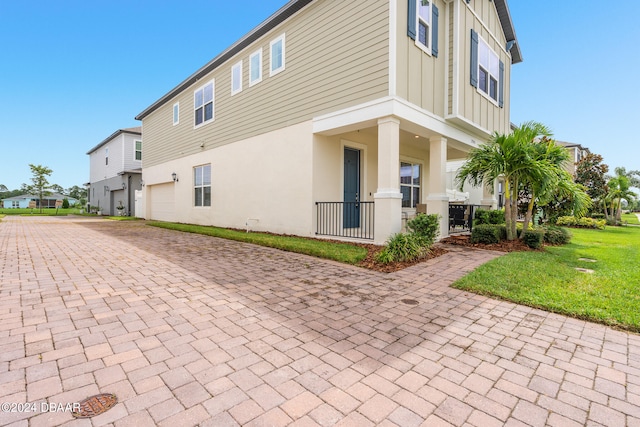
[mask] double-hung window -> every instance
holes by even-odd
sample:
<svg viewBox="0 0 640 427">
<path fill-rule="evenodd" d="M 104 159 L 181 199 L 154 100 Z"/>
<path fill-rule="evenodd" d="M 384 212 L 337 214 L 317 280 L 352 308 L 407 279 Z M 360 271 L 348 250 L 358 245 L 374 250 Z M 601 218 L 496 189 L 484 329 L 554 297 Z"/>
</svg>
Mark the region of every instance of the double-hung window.
<svg viewBox="0 0 640 427">
<path fill-rule="evenodd" d="M 409 0 L 408 27 L 408 36 L 415 41 L 416 45 L 425 52 L 435 57 L 438 57 L 438 9 L 433 0 Z"/>
<path fill-rule="evenodd" d="M 142 141 L 136 140 L 135 143 L 135 160 L 140 161 L 142 160 Z"/>
<path fill-rule="evenodd" d="M 213 120 L 214 118 L 214 81 L 212 81 L 198 89 L 194 93 L 194 103 L 195 127 L 199 126 Z"/>
<path fill-rule="evenodd" d="M 250 55 L 249 64 L 249 73 L 250 77 L 249 82 L 249 86 L 253 86 L 255 84 L 259 83 L 262 79 L 262 49 L 259 50 Z"/>
<path fill-rule="evenodd" d="M 284 70 L 285 68 L 285 36 L 284 34 L 279 37 L 270 43 L 270 77 Z"/>
<path fill-rule="evenodd" d="M 415 208 L 418 203 L 420 203 L 421 173 L 421 167 L 419 163 L 400 162 L 400 188 L 402 195 L 402 208 Z"/>
<path fill-rule="evenodd" d="M 471 85 L 477 88 L 480 93 L 499 105 L 503 108 L 504 100 L 504 63 L 500 60 L 498 55 L 480 35 L 472 29 L 471 32 Z"/>
<path fill-rule="evenodd" d="M 231 71 L 231 96 L 242 91 L 242 61 L 241 61 L 232 66 Z"/>
<path fill-rule="evenodd" d="M 194 167 L 194 206 L 198 207 L 211 206 L 211 164 Z"/>
</svg>

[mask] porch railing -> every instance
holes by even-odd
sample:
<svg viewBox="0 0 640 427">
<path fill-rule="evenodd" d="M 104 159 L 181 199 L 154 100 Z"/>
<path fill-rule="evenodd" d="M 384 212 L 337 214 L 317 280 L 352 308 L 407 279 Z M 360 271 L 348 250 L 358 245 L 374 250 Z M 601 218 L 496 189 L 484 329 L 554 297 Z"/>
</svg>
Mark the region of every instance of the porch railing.
<svg viewBox="0 0 640 427">
<path fill-rule="evenodd" d="M 473 225 L 473 221 L 476 209 L 481 207 L 481 205 L 453 204 L 449 204 L 449 233 L 452 234 L 466 232 L 471 232 Z"/>
<path fill-rule="evenodd" d="M 374 202 L 316 202 L 316 235 L 330 236 L 372 240 L 374 239 Z"/>
</svg>

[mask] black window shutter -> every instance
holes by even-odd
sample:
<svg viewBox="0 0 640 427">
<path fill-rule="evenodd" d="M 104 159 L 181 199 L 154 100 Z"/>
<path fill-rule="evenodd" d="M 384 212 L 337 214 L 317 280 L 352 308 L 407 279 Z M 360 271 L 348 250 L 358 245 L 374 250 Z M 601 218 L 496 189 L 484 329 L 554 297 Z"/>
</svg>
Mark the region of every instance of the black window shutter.
<svg viewBox="0 0 640 427">
<path fill-rule="evenodd" d="M 416 0 L 408 0 L 408 14 L 407 33 L 410 38 L 414 40 L 416 39 L 416 24 L 417 4 Z"/>
<path fill-rule="evenodd" d="M 471 48 L 470 69 L 471 73 L 470 82 L 472 86 L 477 88 L 478 86 L 478 34 L 471 28 Z"/>
<path fill-rule="evenodd" d="M 504 80 L 504 64 L 501 60 L 499 63 L 499 98 L 498 102 L 501 109 L 504 105 L 504 89 L 505 85 Z"/>
<path fill-rule="evenodd" d="M 432 4 L 432 55 L 437 58 L 438 54 L 438 19 L 439 13 L 438 9 L 435 4 Z"/>
</svg>

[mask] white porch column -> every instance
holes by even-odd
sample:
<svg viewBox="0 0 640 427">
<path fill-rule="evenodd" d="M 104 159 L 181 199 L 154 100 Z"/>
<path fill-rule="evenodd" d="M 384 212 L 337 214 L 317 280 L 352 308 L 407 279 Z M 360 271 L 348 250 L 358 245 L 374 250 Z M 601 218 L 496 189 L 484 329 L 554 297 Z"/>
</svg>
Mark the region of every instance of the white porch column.
<svg viewBox="0 0 640 427">
<path fill-rule="evenodd" d="M 446 191 L 446 171 L 447 149 L 447 142 L 446 138 L 439 136 L 429 138 L 430 146 L 429 174 L 428 187 L 428 195 L 426 201 L 428 214 L 437 214 L 441 216 L 440 225 L 440 238 L 448 237 L 449 227 L 449 198 Z"/>
<path fill-rule="evenodd" d="M 481 202 L 482 206 L 490 206 L 491 209 L 497 209 L 497 200 L 495 195 L 497 194 L 497 182 L 495 181 L 489 186 L 483 183 L 483 194 Z M 490 188 L 493 187 L 493 193 L 491 193 Z"/>
<path fill-rule="evenodd" d="M 392 117 L 386 117 L 378 120 L 378 181 L 377 190 L 374 195 L 375 207 L 375 243 L 382 244 L 392 235 L 401 231 L 401 213 L 402 195 L 399 189 L 399 139 L 400 121 Z"/>
</svg>

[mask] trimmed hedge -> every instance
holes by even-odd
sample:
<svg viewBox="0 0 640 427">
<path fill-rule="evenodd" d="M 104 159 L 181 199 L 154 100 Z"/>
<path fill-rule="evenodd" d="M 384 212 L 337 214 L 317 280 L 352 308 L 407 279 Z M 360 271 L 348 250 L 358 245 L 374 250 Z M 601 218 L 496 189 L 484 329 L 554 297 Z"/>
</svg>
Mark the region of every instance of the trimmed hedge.
<svg viewBox="0 0 640 427">
<path fill-rule="evenodd" d="M 549 226 L 544 229 L 544 242 L 554 245 L 561 245 L 568 244 L 570 241 L 572 236 L 570 232 L 565 228 L 554 226 Z"/>
<path fill-rule="evenodd" d="M 523 240 L 526 245 L 534 249 L 538 249 L 542 247 L 544 239 L 544 234 L 545 234 L 543 230 L 526 230 L 524 234 Z"/>
<path fill-rule="evenodd" d="M 476 226 L 472 229 L 470 241 L 472 243 L 479 243 L 488 244 L 497 243 L 500 241 L 502 233 L 500 228 L 504 228 L 504 232 L 506 236 L 506 228 L 503 226 L 492 224 L 481 224 Z"/>
<path fill-rule="evenodd" d="M 564 216 L 557 219 L 556 225 L 561 226 L 570 226 L 584 228 L 594 228 L 602 230 L 605 229 L 606 224 L 606 220 L 599 220 L 587 217 L 583 217 L 578 219 L 573 216 Z"/>
</svg>

